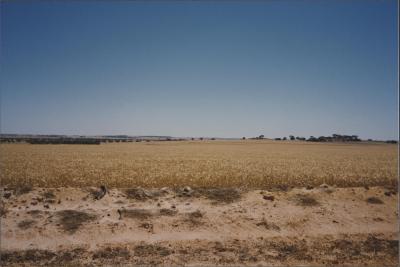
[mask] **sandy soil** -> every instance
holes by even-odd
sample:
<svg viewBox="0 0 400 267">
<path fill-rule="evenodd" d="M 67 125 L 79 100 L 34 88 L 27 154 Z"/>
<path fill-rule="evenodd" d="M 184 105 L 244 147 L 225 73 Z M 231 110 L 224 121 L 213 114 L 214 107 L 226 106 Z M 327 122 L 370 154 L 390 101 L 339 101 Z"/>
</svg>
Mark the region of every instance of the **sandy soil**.
<svg viewBox="0 0 400 267">
<path fill-rule="evenodd" d="M 1 263 L 8 266 L 52 265 L 87 266 L 141 265 L 230 266 L 305 266 L 328 265 L 351 266 L 398 266 L 398 191 L 381 187 L 334 188 L 325 185 L 317 188 L 296 188 L 286 191 L 282 190 L 264 191 L 260 190 L 240 191 L 233 189 L 219 189 L 211 190 L 186 188 L 179 190 L 165 188 L 157 190 L 128 189 L 109 189 L 103 197 L 100 189 L 90 188 L 85 189 L 65 188 L 51 189 L 37 188 L 33 190 L 2 188 L 1 225 Z"/>
</svg>

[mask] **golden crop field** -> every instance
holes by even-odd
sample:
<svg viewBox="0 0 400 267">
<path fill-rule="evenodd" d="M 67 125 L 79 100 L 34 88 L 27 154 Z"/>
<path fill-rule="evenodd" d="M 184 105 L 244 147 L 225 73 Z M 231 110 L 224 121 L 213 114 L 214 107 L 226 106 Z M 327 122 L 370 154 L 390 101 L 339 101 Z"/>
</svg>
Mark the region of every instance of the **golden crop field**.
<svg viewBox="0 0 400 267">
<path fill-rule="evenodd" d="M 397 146 L 388 144 L 362 143 L 358 144 L 291 142 L 283 142 L 264 140 L 245 140 L 241 141 L 193 141 L 171 142 L 113 143 L 97 145 L 52 145 L 0 144 L 1 162 L 1 185 L 16 186 L 21 184 L 44 187 L 56 187 L 69 186 L 73 187 L 106 185 L 110 187 L 179 187 L 188 185 L 194 187 L 223 187 L 268 188 L 276 186 L 314 186 L 325 183 L 342 187 L 369 185 L 397 185 Z"/>
</svg>

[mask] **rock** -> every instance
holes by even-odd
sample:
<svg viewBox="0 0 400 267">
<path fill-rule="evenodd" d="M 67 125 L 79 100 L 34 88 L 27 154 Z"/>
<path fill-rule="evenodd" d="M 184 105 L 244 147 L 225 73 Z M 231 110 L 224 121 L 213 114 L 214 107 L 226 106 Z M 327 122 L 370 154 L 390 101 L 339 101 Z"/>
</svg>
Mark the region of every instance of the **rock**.
<svg viewBox="0 0 400 267">
<path fill-rule="evenodd" d="M 192 191 L 192 190 L 189 186 L 185 186 L 183 190 L 183 191 L 187 193 Z"/>
<path fill-rule="evenodd" d="M 96 192 L 94 192 L 94 197 L 96 200 L 100 200 L 101 199 L 105 196 L 107 192 L 107 188 L 103 185 L 101 185 L 100 188 L 100 190 Z"/>
<path fill-rule="evenodd" d="M 179 190 L 177 196 L 180 197 L 188 197 L 193 196 L 191 195 L 195 192 L 190 188 L 192 187 L 187 186 L 186 185 L 183 189 Z"/>
<path fill-rule="evenodd" d="M 159 190 L 163 193 L 169 193 L 170 191 L 170 189 L 168 187 L 164 187 Z"/>
<path fill-rule="evenodd" d="M 11 196 L 11 192 L 5 192 L 3 195 L 4 198 L 9 199 Z"/>
<path fill-rule="evenodd" d="M 323 188 L 330 188 L 328 187 L 330 186 L 325 183 L 322 184 L 318 187 Z"/>
<path fill-rule="evenodd" d="M 308 186 L 307 185 L 306 190 L 311 190 L 315 187 L 312 186 Z"/>
<path fill-rule="evenodd" d="M 264 194 L 263 199 L 273 201 L 275 200 L 274 196 L 271 196 L 265 195 Z"/>
<path fill-rule="evenodd" d="M 122 218 L 122 210 L 118 209 L 117 211 L 119 215 L 119 220 L 123 219 Z"/>
<path fill-rule="evenodd" d="M 392 192 L 391 191 L 387 191 L 383 193 L 387 196 L 391 196 Z"/>
<path fill-rule="evenodd" d="M 49 209 L 50 208 L 48 204 L 45 204 L 44 207 L 45 208 Z"/>
<path fill-rule="evenodd" d="M 335 190 L 335 188 L 331 186 L 324 183 L 319 186 L 320 190 L 326 193 L 330 193 L 329 194 L 334 192 Z"/>
</svg>

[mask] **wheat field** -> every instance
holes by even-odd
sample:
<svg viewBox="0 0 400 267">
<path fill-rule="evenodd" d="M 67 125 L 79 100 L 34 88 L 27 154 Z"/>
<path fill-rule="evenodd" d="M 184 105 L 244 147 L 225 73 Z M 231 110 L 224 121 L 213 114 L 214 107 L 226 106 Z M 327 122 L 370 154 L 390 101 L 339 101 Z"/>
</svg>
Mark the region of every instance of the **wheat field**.
<svg viewBox="0 0 400 267">
<path fill-rule="evenodd" d="M 1 186 L 19 186 L 24 185 L 44 187 L 77 187 L 105 185 L 109 187 L 131 187 L 140 186 L 149 188 L 190 186 L 195 187 L 230 187 L 253 188 L 270 188 L 278 186 L 315 186 L 325 183 L 341 187 L 373 185 L 397 185 L 397 146 L 383 143 L 364 143 L 354 144 L 332 143 L 284 142 L 265 140 L 237 140 L 233 141 L 193 141 L 171 142 L 113 143 L 97 145 L 42 145 L 20 144 L 0 144 L 1 159 L 0 164 Z"/>
</svg>

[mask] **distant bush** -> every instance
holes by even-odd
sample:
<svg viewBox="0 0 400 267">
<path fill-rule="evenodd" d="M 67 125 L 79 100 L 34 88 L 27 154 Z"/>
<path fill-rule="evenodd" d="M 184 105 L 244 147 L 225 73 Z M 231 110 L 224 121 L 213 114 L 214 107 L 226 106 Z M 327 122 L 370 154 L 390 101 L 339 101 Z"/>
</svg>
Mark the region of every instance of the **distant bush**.
<svg viewBox="0 0 400 267">
<path fill-rule="evenodd" d="M 98 145 L 100 144 L 100 140 L 99 139 L 87 138 L 35 138 L 27 140 L 28 143 L 33 144 L 94 144 Z"/>
</svg>

